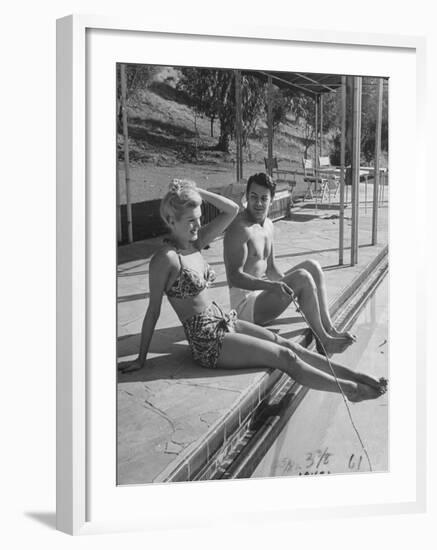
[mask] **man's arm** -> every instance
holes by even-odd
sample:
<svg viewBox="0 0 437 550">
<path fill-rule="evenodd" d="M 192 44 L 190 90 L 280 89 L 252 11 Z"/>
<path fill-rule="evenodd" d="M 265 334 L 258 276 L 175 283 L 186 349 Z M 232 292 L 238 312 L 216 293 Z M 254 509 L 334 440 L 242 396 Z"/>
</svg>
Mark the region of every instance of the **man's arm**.
<svg viewBox="0 0 437 550">
<path fill-rule="evenodd" d="M 225 234 L 224 241 L 224 257 L 229 287 L 232 286 L 247 290 L 267 290 L 272 288 L 275 282 L 264 279 L 258 278 L 244 272 L 244 266 L 246 262 L 248 254 L 248 242 L 249 236 L 247 230 L 239 223 L 233 223 L 228 229 Z"/>
</svg>

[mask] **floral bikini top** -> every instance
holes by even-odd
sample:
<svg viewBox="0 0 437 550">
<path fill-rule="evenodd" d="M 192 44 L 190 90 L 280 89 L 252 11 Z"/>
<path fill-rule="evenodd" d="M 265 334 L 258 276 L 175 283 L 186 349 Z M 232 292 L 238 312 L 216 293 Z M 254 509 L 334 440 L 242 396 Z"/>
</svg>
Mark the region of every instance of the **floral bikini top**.
<svg viewBox="0 0 437 550">
<path fill-rule="evenodd" d="M 196 271 L 182 265 L 181 255 L 178 253 L 180 265 L 180 271 L 178 276 L 168 291 L 166 291 L 167 296 L 173 298 L 178 298 L 182 299 L 190 297 L 194 297 L 201 293 L 206 288 L 215 280 L 216 276 L 215 273 L 205 261 L 205 270 L 202 276 Z"/>
</svg>

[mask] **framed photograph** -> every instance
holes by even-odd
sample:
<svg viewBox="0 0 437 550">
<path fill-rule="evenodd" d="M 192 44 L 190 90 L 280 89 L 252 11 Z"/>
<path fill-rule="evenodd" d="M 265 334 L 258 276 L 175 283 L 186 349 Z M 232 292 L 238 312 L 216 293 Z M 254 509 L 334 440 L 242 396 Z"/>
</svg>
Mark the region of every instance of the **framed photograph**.
<svg viewBox="0 0 437 550">
<path fill-rule="evenodd" d="M 426 509 L 425 426 L 426 421 L 423 292 L 418 278 L 424 263 L 420 236 L 425 229 L 414 199 L 425 192 L 423 106 L 425 40 L 417 37 L 323 33 L 292 29 L 158 28 L 124 20 L 72 15 L 57 22 L 57 527 L 70 534 L 141 529 L 216 525 L 226 522 L 417 512 Z M 233 268 L 261 281 L 254 297 L 235 298 Z M 274 288 L 291 293 L 283 309 L 262 310 L 261 292 L 270 308 L 275 300 Z M 186 219 L 176 212 L 174 198 L 189 190 L 191 200 Z M 251 234 L 242 245 L 250 257 L 237 267 L 239 230 Z M 214 344 L 200 339 L 207 323 L 214 323 Z M 152 329 L 146 328 L 158 287 L 160 295 Z M 265 354 L 266 366 L 257 369 L 251 353 Z M 287 370 L 289 362 L 300 364 L 299 371 Z M 258 250 L 261 230 L 263 239 L 265 255 Z M 318 314 L 309 306 L 315 298 Z"/>
</svg>

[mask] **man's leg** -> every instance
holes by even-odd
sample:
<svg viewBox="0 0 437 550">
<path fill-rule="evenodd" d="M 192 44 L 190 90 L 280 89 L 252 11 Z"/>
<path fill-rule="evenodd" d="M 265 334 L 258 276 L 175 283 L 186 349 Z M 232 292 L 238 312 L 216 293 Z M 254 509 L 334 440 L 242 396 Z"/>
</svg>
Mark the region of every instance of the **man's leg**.
<svg viewBox="0 0 437 550">
<path fill-rule="evenodd" d="M 309 323 L 311 328 L 329 353 L 334 353 L 342 351 L 351 341 L 344 336 L 332 336 L 325 328 L 321 319 L 321 315 L 318 297 L 318 292 L 314 280 L 308 271 L 304 269 L 296 269 L 287 274 L 284 280 L 293 290 L 298 300 L 301 309 Z M 291 298 L 280 291 L 275 289 L 264 291 L 256 298 L 254 309 L 254 319 L 255 323 L 262 325 L 278 317 L 291 303 Z"/>
<path fill-rule="evenodd" d="M 345 336 L 354 341 L 354 337 L 348 332 L 339 332 L 335 327 L 330 316 L 325 276 L 321 267 L 317 261 L 309 259 L 304 261 L 287 271 L 287 272 L 282 280 L 292 288 L 293 288 L 289 281 L 290 280 L 289 275 L 299 269 L 305 269 L 312 277 L 316 287 L 319 304 L 321 320 L 326 331 L 333 336 L 343 337 Z"/>
</svg>

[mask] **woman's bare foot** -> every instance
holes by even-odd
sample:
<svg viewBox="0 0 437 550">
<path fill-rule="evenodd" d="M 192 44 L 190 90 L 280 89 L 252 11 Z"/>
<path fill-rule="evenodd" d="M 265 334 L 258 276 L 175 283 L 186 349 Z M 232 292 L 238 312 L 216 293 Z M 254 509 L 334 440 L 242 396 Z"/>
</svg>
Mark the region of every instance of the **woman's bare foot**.
<svg viewBox="0 0 437 550">
<path fill-rule="evenodd" d="M 388 380 L 382 377 L 378 379 L 366 374 L 357 372 L 354 376 L 354 380 L 359 383 L 367 385 L 379 391 L 381 395 L 385 394 L 387 392 Z"/>
<path fill-rule="evenodd" d="M 354 375 L 354 380 L 359 383 L 368 385 L 376 389 L 381 390 L 381 385 L 380 380 L 377 379 L 369 375 L 363 373 L 357 372 Z"/>
<path fill-rule="evenodd" d="M 388 388 L 388 381 L 386 378 L 382 377 L 379 380 L 380 390 L 381 388 L 381 393 L 384 394 L 387 392 Z"/>
<path fill-rule="evenodd" d="M 349 392 L 345 393 L 347 398 L 352 402 L 360 402 L 365 400 L 376 399 L 382 395 L 381 388 L 375 388 L 369 385 L 358 382 L 356 384 L 356 389 Z"/>
</svg>

